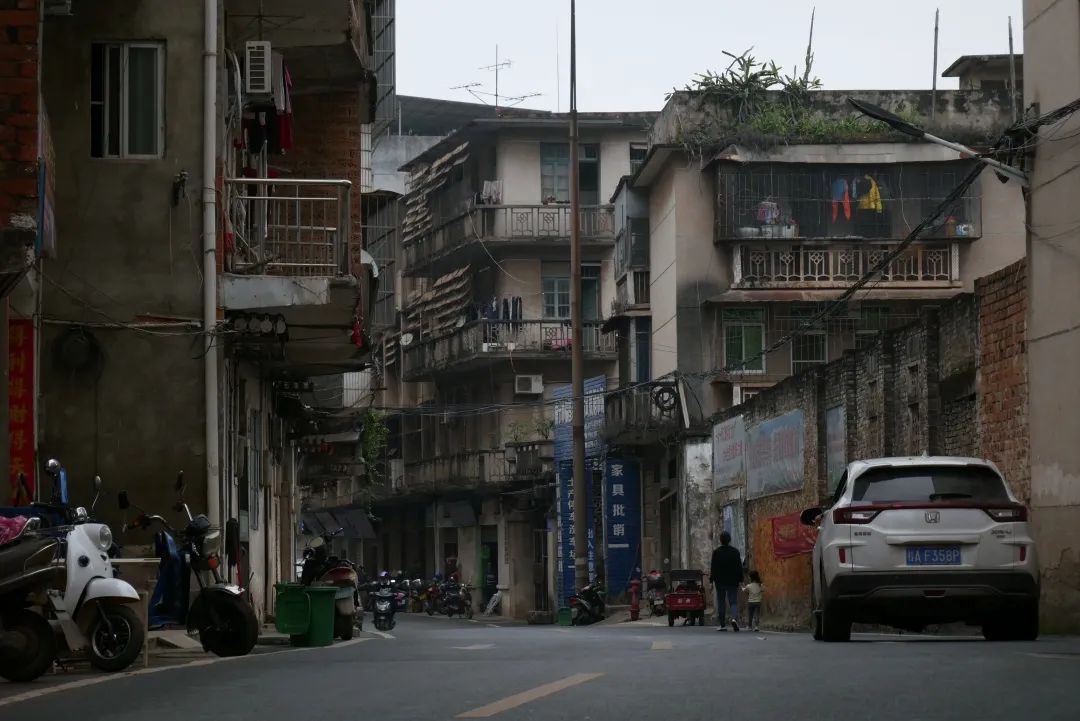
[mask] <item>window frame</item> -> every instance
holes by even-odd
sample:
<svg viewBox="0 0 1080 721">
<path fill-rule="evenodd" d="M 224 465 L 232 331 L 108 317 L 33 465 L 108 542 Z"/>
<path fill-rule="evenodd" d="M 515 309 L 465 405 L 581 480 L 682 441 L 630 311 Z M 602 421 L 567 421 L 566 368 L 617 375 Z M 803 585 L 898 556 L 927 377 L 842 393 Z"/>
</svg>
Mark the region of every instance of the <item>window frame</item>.
<svg viewBox="0 0 1080 721">
<path fill-rule="evenodd" d="M 809 328 L 804 328 L 800 326 L 798 334 L 794 337 L 789 345 L 791 375 L 795 375 L 814 366 L 827 364 L 829 353 L 829 340 L 825 329 L 819 325 Z M 803 350 L 809 345 L 799 342 L 809 338 L 813 338 L 821 343 L 821 359 L 796 359 L 797 350 Z M 792 316 L 801 323 L 819 314 L 819 309 L 815 307 L 798 307 L 793 309 Z"/>
<path fill-rule="evenodd" d="M 728 357 L 729 328 L 759 327 L 761 334 L 761 346 L 763 351 L 767 341 L 767 334 L 764 311 L 760 309 L 724 309 L 721 313 L 721 331 L 724 368 L 729 365 Z M 762 354 L 760 358 L 760 369 L 743 367 L 733 373 L 748 375 L 764 375 L 767 370 L 767 354 Z M 740 334 L 740 360 L 745 361 L 747 357 L 745 335 Z M 749 314 L 757 314 L 757 320 L 752 320 Z M 739 317 L 735 314 L 741 314 L 745 317 Z"/>
<path fill-rule="evenodd" d="M 649 146 L 647 142 L 630 142 L 628 151 L 630 172 L 632 176 L 637 172 L 644 163 L 648 154 Z M 634 157 L 635 151 L 643 151 L 640 158 L 635 161 Z"/>
<path fill-rule="evenodd" d="M 543 307 L 542 312 L 544 320 L 569 320 L 571 311 L 571 286 L 569 277 L 560 275 L 547 275 L 542 277 Z M 566 298 L 566 312 L 565 316 L 558 315 L 561 305 L 558 298 L 565 292 Z M 549 314 L 549 296 L 554 296 L 555 300 L 552 306 L 555 310 L 555 315 Z M 549 290 L 548 285 L 549 281 L 555 284 L 554 288 Z"/>
<path fill-rule="evenodd" d="M 92 81 L 90 102 L 91 114 L 91 141 L 90 154 L 93 159 L 108 160 L 156 160 L 165 157 L 165 108 L 167 48 L 165 41 L 145 40 L 130 41 L 112 40 L 102 40 L 91 43 L 92 58 L 100 50 L 102 56 L 101 100 L 95 100 Z M 156 117 L 155 140 L 156 152 L 150 154 L 129 152 L 130 98 L 129 81 L 130 53 L 132 49 L 148 49 L 154 51 L 156 60 L 155 87 L 155 113 Z M 119 108 L 111 108 L 109 59 L 110 49 L 119 49 L 120 65 L 117 79 L 120 85 L 118 98 Z M 119 112 L 117 147 L 117 154 L 110 153 L 109 137 L 111 112 Z M 100 144 L 100 154 L 94 155 L 93 118 L 96 106 L 101 108 L 101 137 L 96 139 Z M 95 71 L 91 62 L 91 74 Z"/>
</svg>

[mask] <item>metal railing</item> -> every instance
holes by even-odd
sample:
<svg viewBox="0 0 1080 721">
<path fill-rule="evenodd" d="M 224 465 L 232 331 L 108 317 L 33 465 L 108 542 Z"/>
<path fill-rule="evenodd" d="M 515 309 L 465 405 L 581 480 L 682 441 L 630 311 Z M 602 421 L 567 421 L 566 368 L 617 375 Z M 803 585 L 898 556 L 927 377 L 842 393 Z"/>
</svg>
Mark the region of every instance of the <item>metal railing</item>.
<svg viewBox="0 0 1080 721">
<path fill-rule="evenodd" d="M 518 480 L 540 479 L 546 474 L 554 471 L 554 444 L 552 440 L 536 440 L 507 444 L 507 458 L 509 462 L 509 473 L 511 478 Z"/>
<path fill-rule="evenodd" d="M 490 483 L 502 483 L 509 479 L 508 467 L 503 450 L 482 450 L 415 460 L 405 462 L 405 479 L 402 487 L 409 490 L 433 489 L 450 487 L 459 488 L 468 488 Z"/>
<path fill-rule="evenodd" d="M 647 443 L 676 432 L 682 428 L 681 409 L 675 384 L 668 382 L 655 382 L 632 387 L 612 393 L 605 398 L 605 436 L 608 440 L 626 444 Z"/>
<path fill-rule="evenodd" d="M 332 277 L 346 274 L 349 269 L 349 244 L 351 236 L 351 182 L 346 180 L 230 178 L 225 180 L 229 216 L 235 241 L 232 263 L 236 270 L 276 275 Z"/>
<path fill-rule="evenodd" d="M 568 241 L 570 233 L 570 208 L 566 205 L 483 205 L 439 224 L 430 232 L 404 247 L 404 261 L 406 268 L 412 268 L 428 262 L 454 249 L 476 242 L 537 241 Z M 582 241 L 614 241 L 614 211 L 613 206 L 582 206 L 579 222 Z"/>
<path fill-rule="evenodd" d="M 885 258 L 896 245 L 887 243 L 831 244 L 808 245 L 774 244 L 739 244 L 734 247 L 735 286 L 740 287 L 833 287 L 844 286 L 862 277 Z M 950 286 L 959 282 L 959 254 L 957 244 L 915 243 L 893 260 L 875 283 L 895 286 L 913 284 Z"/>
<path fill-rule="evenodd" d="M 571 326 L 568 320 L 478 320 L 448 334 L 424 341 L 404 349 L 403 360 L 405 379 L 416 378 L 458 363 L 489 355 L 512 356 L 516 354 L 544 354 L 569 359 L 572 342 Z M 585 354 L 616 354 L 616 340 L 613 335 L 602 333 L 602 321 L 588 321 L 583 323 L 583 350 Z"/>
</svg>

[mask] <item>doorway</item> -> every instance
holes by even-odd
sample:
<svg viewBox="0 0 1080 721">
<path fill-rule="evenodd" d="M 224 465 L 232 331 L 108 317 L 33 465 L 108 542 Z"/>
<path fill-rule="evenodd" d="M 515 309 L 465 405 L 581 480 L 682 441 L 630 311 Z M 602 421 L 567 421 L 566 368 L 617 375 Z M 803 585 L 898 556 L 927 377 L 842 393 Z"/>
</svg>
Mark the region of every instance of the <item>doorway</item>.
<svg viewBox="0 0 1080 721">
<path fill-rule="evenodd" d="M 499 558 L 498 527 L 494 525 L 481 526 L 480 562 L 481 596 L 482 605 L 486 607 L 488 602 L 498 589 L 499 579 Z"/>
</svg>

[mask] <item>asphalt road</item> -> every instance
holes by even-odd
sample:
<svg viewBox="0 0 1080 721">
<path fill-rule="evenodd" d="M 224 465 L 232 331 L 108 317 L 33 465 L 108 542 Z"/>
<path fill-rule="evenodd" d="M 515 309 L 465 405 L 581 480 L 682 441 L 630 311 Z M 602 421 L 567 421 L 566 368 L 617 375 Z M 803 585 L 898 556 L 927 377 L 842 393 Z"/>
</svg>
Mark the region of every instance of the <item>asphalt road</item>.
<svg viewBox="0 0 1080 721">
<path fill-rule="evenodd" d="M 83 676 L 71 682 L 17 686 L 0 682 L 0 717 L 6 721 L 50 721 L 54 719 L 133 721 L 372 719 L 383 721 L 465 718 L 620 721 L 639 718 L 780 721 L 872 719 L 876 721 L 1014 721 L 1022 719 L 1076 721 L 1080 716 L 1080 639 L 1048 639 L 1033 643 L 990 643 L 974 639 L 859 635 L 848 645 L 814 643 L 807 635 L 768 633 L 717 633 L 714 628 L 627 624 L 572 629 L 507 625 L 405 616 L 388 639 L 367 634 L 351 643 L 323 649 L 291 650 L 232 660 L 203 659 L 192 665 L 153 669 L 125 676 Z"/>
</svg>

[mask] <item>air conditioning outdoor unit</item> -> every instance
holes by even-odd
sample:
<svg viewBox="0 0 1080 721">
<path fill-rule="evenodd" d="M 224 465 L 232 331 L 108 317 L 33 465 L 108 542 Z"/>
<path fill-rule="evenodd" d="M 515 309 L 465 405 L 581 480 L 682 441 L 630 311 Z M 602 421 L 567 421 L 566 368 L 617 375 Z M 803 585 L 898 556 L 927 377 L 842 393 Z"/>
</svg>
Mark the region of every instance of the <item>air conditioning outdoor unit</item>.
<svg viewBox="0 0 1080 721">
<path fill-rule="evenodd" d="M 543 375 L 515 375 L 515 393 L 519 395 L 541 395 L 543 392 Z"/>
<path fill-rule="evenodd" d="M 271 95 L 273 91 L 273 66 L 271 45 L 270 41 L 247 41 L 245 48 L 245 65 L 246 69 L 245 90 L 246 95 Z"/>
</svg>

